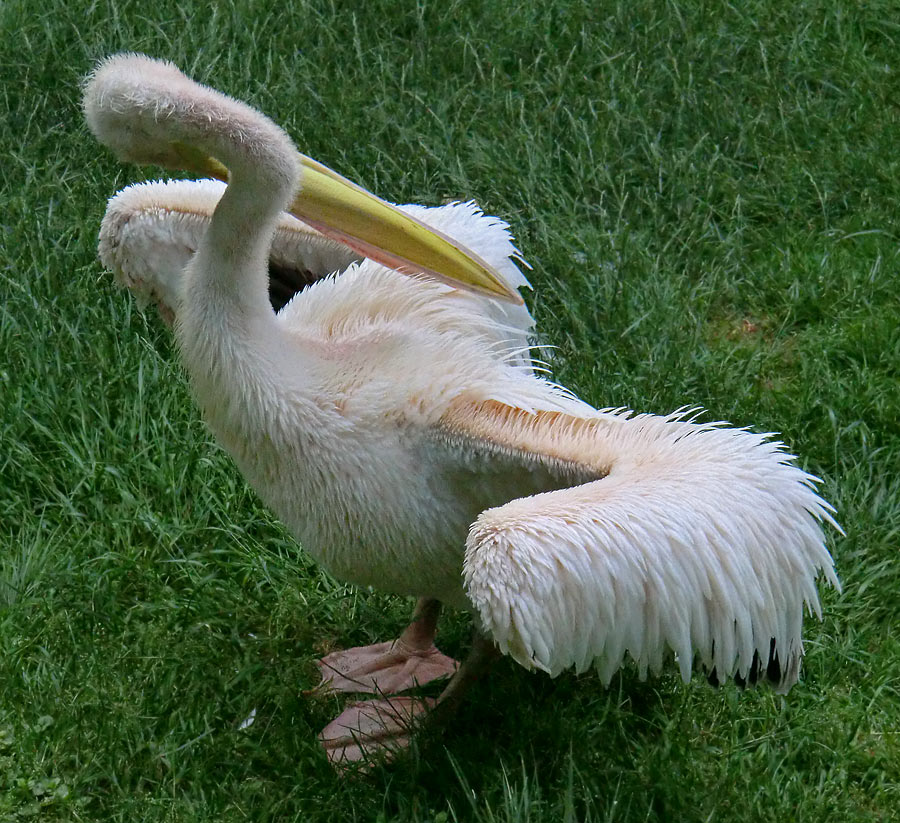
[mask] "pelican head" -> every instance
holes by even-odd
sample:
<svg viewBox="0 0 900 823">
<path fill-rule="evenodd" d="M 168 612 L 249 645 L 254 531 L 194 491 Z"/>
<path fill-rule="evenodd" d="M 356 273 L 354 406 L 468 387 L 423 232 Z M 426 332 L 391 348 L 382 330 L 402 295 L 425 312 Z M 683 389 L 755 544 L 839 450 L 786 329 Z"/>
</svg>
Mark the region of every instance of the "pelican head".
<svg viewBox="0 0 900 823">
<path fill-rule="evenodd" d="M 84 93 L 84 113 L 91 132 L 123 161 L 161 166 L 227 181 L 242 168 L 247 168 L 262 189 L 287 189 L 293 196 L 287 211 L 322 233 L 345 244 L 358 253 L 404 273 L 430 275 L 454 285 L 521 305 L 521 295 L 476 253 L 375 196 L 320 163 L 297 152 L 287 135 L 268 118 L 241 102 L 189 79 L 174 64 L 134 54 L 121 54 L 103 61 L 88 79 Z"/>
<path fill-rule="evenodd" d="M 222 95 L 192 82 L 172 63 L 134 54 L 116 55 L 101 63 L 86 84 L 84 102 L 86 120 L 92 132 L 124 162 L 153 165 L 214 177 L 228 175 L 225 167 L 187 142 L 196 129 L 206 123 L 210 136 L 215 136 Z M 233 119 L 235 109 L 246 108 L 241 102 L 230 100 L 229 119 Z M 255 112 L 251 122 L 258 124 L 262 118 Z"/>
</svg>

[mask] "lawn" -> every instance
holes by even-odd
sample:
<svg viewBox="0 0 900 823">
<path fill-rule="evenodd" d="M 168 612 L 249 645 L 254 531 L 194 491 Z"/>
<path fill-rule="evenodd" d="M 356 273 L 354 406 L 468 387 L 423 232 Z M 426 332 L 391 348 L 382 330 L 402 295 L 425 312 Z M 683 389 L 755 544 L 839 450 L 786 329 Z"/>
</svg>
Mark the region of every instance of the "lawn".
<svg viewBox="0 0 900 823">
<path fill-rule="evenodd" d="M 0 6 L 0 595 L 0 820 L 93 821 L 761 821 L 900 820 L 900 303 L 898 279 L 900 17 L 895 3 L 786 2 L 552 2 L 258 2 L 5 0 Z M 468 698 L 455 725 L 440 739 L 424 739 L 399 763 L 349 778 L 332 773 L 314 738 L 339 706 L 336 698 L 303 696 L 317 682 L 314 660 L 325 649 L 392 637 L 404 624 L 411 602 L 345 586 L 319 570 L 259 502 L 198 421 L 166 327 L 116 288 L 95 258 L 96 234 L 108 195 L 157 171 L 121 166 L 88 135 L 79 111 L 80 82 L 98 58 L 124 49 L 172 59 L 192 75 L 252 103 L 286 127 L 302 150 L 393 201 L 434 204 L 467 197 L 509 221 L 533 270 L 530 302 L 559 380 L 595 404 L 664 413 L 690 403 L 737 425 L 779 432 L 836 507 L 845 535 L 829 535 L 844 593 L 824 590 L 824 621 L 808 621 L 803 678 L 788 696 L 681 682 L 674 670 L 646 683 L 626 666 L 605 689 L 594 675 L 544 677 L 502 660 Z M 471 627 L 465 614 L 444 620 L 439 643 L 450 654 L 465 652 Z"/>
</svg>

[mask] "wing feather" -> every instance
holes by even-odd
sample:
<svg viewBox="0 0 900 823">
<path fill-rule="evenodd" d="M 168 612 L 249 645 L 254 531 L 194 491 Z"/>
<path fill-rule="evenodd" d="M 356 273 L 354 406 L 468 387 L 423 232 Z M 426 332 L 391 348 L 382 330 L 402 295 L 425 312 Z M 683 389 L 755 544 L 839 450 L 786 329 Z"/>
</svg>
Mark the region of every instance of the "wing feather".
<svg viewBox="0 0 900 823">
<path fill-rule="evenodd" d="M 502 650 L 523 665 L 556 674 L 572 665 L 580 672 L 594 665 L 606 682 L 630 655 L 642 676 L 659 670 L 667 656 L 674 652 L 683 680 L 690 679 L 695 657 L 714 675 L 754 679 L 762 670 L 776 673 L 776 687 L 785 692 L 797 679 L 802 648 L 801 631 L 804 607 L 819 616 L 818 576 L 839 587 L 824 540 L 822 523 L 834 524 L 831 507 L 814 491 L 817 479 L 800 469 L 780 443 L 762 435 L 718 424 L 701 424 L 680 415 L 665 417 L 619 413 L 581 419 L 558 413 L 529 414 L 492 403 L 454 415 L 453 428 L 507 451 L 543 453 L 548 461 L 572 460 L 594 469 L 599 479 L 514 500 L 483 512 L 469 530 L 464 567 L 465 588 L 484 626 Z"/>
<path fill-rule="evenodd" d="M 100 230 L 99 255 L 104 265 L 115 273 L 118 282 L 132 291 L 141 303 L 154 302 L 168 321 L 178 313 L 184 269 L 198 247 L 226 185 L 218 180 L 172 180 L 130 185 L 110 199 Z M 275 269 L 298 272 L 298 276 L 270 284 L 270 289 L 278 287 L 279 295 L 272 294 L 273 304 L 278 310 L 304 285 L 345 270 L 361 260 L 352 250 L 326 237 L 285 212 L 281 217 L 272 239 L 270 254 L 270 276 Z M 455 202 L 437 208 L 407 204 L 398 207 L 476 251 L 512 288 L 531 287 L 516 262 L 525 266 L 504 221 L 484 214 L 474 202 Z M 490 319 L 495 327 L 498 347 L 506 351 L 521 350 L 515 362 L 530 363 L 529 335 L 534 325 L 527 307 L 448 288 L 444 292 L 476 314 Z M 382 267 L 373 264 L 369 268 L 376 272 Z"/>
</svg>

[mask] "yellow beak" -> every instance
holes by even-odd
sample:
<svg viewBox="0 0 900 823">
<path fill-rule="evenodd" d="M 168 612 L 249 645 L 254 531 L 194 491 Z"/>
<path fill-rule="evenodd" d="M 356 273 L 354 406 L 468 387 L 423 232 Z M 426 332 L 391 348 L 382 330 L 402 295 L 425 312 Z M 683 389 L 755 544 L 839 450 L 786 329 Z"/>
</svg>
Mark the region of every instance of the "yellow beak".
<svg viewBox="0 0 900 823">
<path fill-rule="evenodd" d="M 450 238 L 374 195 L 311 158 L 301 155 L 303 170 L 301 189 L 289 211 L 297 217 L 322 233 L 343 243 L 359 253 L 388 267 L 407 274 L 424 273 L 442 280 L 452 286 L 462 287 L 520 304 L 523 299 L 489 265 L 473 252 Z"/>
<path fill-rule="evenodd" d="M 302 171 L 301 188 L 289 211 L 296 217 L 322 233 L 346 245 L 360 254 L 388 267 L 407 274 L 423 273 L 437 278 L 452 286 L 468 289 L 517 304 L 524 302 L 518 292 L 507 284 L 503 277 L 476 254 L 442 233 L 416 219 L 314 160 L 301 154 Z M 183 144 L 176 144 L 186 168 L 227 181 L 228 170 L 219 162 Z"/>
</svg>

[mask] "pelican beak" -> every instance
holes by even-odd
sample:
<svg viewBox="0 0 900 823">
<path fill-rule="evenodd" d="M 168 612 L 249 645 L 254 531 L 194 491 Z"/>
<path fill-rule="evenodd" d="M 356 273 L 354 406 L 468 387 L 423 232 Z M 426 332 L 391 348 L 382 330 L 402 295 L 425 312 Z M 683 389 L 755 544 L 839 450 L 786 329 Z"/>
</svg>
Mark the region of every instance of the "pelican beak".
<svg viewBox="0 0 900 823">
<path fill-rule="evenodd" d="M 288 211 L 312 228 L 381 264 L 406 274 L 427 274 L 457 288 L 463 288 L 517 304 L 524 303 L 519 293 L 507 284 L 504 278 L 476 254 L 447 236 L 381 199 L 320 163 L 301 154 L 302 176 L 300 190 Z M 187 144 L 176 142 L 170 146 L 179 158 L 179 168 L 228 182 L 228 169 L 217 160 Z"/>
<path fill-rule="evenodd" d="M 301 154 L 302 169 L 301 188 L 289 212 L 323 234 L 348 246 L 360 254 L 388 267 L 407 274 L 423 273 L 437 278 L 455 287 L 461 287 L 518 304 L 523 302 L 521 296 L 491 267 L 477 255 L 452 239 L 374 195 L 315 160 Z"/>
<path fill-rule="evenodd" d="M 174 141 L 169 144 L 170 149 L 177 161 L 163 161 L 162 165 L 206 177 L 214 178 L 228 183 L 228 170 L 220 161 L 189 144 L 179 141 Z"/>
</svg>

